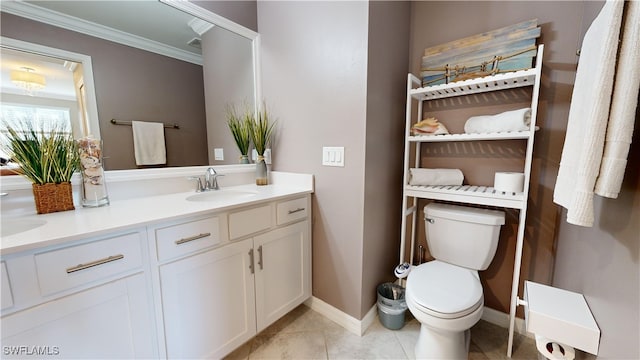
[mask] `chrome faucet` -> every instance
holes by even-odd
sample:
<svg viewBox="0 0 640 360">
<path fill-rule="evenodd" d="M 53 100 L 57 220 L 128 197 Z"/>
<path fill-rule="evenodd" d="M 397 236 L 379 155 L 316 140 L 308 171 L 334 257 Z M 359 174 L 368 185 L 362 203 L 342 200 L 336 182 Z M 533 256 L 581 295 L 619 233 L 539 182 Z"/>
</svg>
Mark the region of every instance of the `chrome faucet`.
<svg viewBox="0 0 640 360">
<path fill-rule="evenodd" d="M 212 190 L 219 190 L 219 186 L 217 181 L 217 177 L 224 176 L 223 174 L 218 174 L 213 167 L 209 167 L 205 172 L 204 183 L 202 181 L 201 177 L 196 176 L 188 177 L 188 179 L 196 181 L 196 192 L 202 192 Z"/>
</svg>

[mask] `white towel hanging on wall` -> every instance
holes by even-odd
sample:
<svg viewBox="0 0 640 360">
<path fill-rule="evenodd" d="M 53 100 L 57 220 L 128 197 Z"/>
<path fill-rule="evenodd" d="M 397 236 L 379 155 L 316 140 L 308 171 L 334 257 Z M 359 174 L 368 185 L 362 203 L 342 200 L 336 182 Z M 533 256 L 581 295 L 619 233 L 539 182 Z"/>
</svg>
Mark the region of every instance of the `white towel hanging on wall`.
<svg viewBox="0 0 640 360">
<path fill-rule="evenodd" d="M 623 14 L 624 2 L 620 0 L 606 2 L 601 11 L 589 28 L 584 38 L 574 86 L 564 147 L 554 193 L 554 202 L 567 209 L 567 222 L 582 226 L 593 226 L 594 218 L 593 196 L 597 178 L 603 189 L 597 192 L 605 196 L 617 195 L 622 179 L 626 162 L 626 153 L 622 156 L 625 141 L 629 144 L 635 118 L 635 100 L 623 97 L 622 91 L 637 100 L 638 92 L 637 78 L 640 70 L 637 66 L 638 42 L 629 39 L 637 38 L 638 25 L 640 18 L 637 9 L 640 3 L 633 1 L 627 3 L 627 14 L 622 42 L 628 48 L 617 57 L 617 53 Z M 614 79 L 614 75 L 617 83 L 613 103 L 621 102 L 634 111 L 626 111 L 610 112 Z M 611 170 L 610 160 L 603 160 L 606 131 L 610 157 L 614 159 L 616 170 Z M 625 163 L 620 169 L 620 157 L 624 158 Z M 628 130 L 628 137 L 620 135 Z M 618 75 L 614 74 L 618 63 Z M 617 188 L 615 191 L 604 190 Z"/>
<path fill-rule="evenodd" d="M 136 165 L 157 165 L 166 164 L 166 152 L 164 130 L 164 123 L 150 122 L 132 121 L 133 140 Z"/>
</svg>

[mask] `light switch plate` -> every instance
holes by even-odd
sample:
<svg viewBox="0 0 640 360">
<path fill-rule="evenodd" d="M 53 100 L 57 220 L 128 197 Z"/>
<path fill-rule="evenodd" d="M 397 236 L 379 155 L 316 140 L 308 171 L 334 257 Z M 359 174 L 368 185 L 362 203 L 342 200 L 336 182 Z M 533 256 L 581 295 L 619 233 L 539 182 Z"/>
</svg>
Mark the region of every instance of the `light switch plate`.
<svg viewBox="0 0 640 360">
<path fill-rule="evenodd" d="M 215 148 L 214 151 L 214 159 L 218 161 L 223 161 L 224 159 L 224 155 L 223 148 Z"/>
<path fill-rule="evenodd" d="M 344 167 L 344 158 L 345 160 L 344 151 L 344 147 L 323 147 L 323 152 L 322 165 L 327 166 Z"/>
</svg>

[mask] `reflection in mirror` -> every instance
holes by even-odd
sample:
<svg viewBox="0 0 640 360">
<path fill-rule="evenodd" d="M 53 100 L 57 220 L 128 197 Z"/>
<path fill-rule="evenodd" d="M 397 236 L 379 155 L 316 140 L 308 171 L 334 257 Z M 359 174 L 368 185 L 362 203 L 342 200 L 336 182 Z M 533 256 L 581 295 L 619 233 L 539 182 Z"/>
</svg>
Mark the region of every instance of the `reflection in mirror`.
<svg viewBox="0 0 640 360">
<path fill-rule="evenodd" d="M 225 104 L 246 104 L 255 108 L 256 86 L 254 33 L 244 28 L 236 32 L 203 21 L 198 17 L 218 19 L 215 15 L 188 3 L 176 3 L 171 6 L 156 1 L 120 2 L 114 7 L 114 2 L 76 1 L 38 1 L 13 3 L 2 8 L 2 36 L 86 55 L 92 59 L 97 107 L 96 123 L 100 126 L 99 133 L 104 143 L 105 165 L 107 170 L 131 169 L 138 168 L 133 153 L 132 127 L 111 124 L 110 120 L 130 121 L 134 120 L 178 124 L 181 129 L 164 129 L 167 158 L 166 166 L 187 166 L 237 163 L 236 148 L 226 126 Z M 66 25 L 72 19 L 62 12 L 70 13 L 76 20 L 82 16 L 91 22 L 84 21 L 81 29 L 47 20 L 48 24 L 28 19 L 23 8 L 34 9 L 35 5 L 48 6 L 48 10 L 38 6 L 39 19 L 49 19 L 44 15 L 57 11 L 55 19 L 63 18 Z M 168 11 L 176 15 L 181 31 L 180 45 L 165 45 L 156 34 L 180 32 L 169 30 Z M 107 11 L 96 7 L 104 4 L 117 11 L 117 20 L 99 20 Z M 148 18 L 155 28 L 141 33 L 136 30 Z M 224 149 L 225 161 L 215 161 L 213 155 L 216 148 Z M 123 39 L 109 37 L 116 23 L 123 26 L 115 32 Z M 75 136 L 76 128 L 82 129 L 81 121 L 72 121 Z M 148 6 L 129 11 L 120 6 Z M 134 23 L 124 21 L 128 15 L 132 15 Z M 172 7 L 182 7 L 188 14 Z M 102 32 L 94 33 L 95 28 L 99 28 Z M 195 49 L 186 55 L 188 48 Z M 22 11 L 12 11 L 16 6 Z M 89 113 L 89 121 L 95 121 Z"/>
<path fill-rule="evenodd" d="M 77 138 L 93 134 L 95 138 L 100 138 L 90 58 L 79 54 L 2 37 L 0 50 L 1 92 L 0 134 L 5 134 L 7 125 L 18 129 L 24 127 L 22 122 L 29 121 L 38 130 L 48 132 L 54 129 L 71 133 Z M 10 155 L 2 152 L 0 156 L 5 160 Z"/>
</svg>

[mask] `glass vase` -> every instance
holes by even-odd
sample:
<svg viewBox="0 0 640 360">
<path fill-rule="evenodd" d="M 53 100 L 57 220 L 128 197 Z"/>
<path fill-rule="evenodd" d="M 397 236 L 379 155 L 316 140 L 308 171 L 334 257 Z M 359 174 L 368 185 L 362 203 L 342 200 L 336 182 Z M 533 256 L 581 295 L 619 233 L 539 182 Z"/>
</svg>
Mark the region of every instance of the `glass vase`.
<svg viewBox="0 0 640 360">
<path fill-rule="evenodd" d="M 109 205 L 108 195 L 104 175 L 102 148 L 102 141 L 89 137 L 77 140 L 80 159 L 80 169 L 82 177 L 81 188 L 81 203 L 83 207 L 97 207 Z"/>
<path fill-rule="evenodd" d="M 259 155 L 257 158 L 256 167 L 256 185 L 268 185 L 267 166 L 265 160 L 263 156 Z"/>
<path fill-rule="evenodd" d="M 239 161 L 240 164 L 249 164 L 250 162 L 248 158 L 248 155 L 241 155 Z"/>
</svg>

